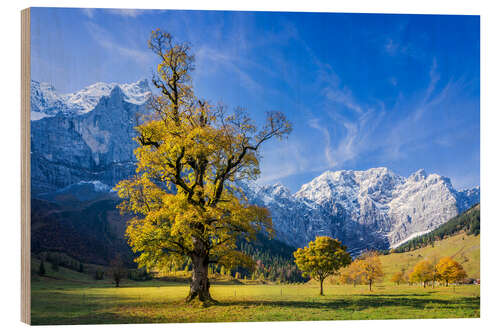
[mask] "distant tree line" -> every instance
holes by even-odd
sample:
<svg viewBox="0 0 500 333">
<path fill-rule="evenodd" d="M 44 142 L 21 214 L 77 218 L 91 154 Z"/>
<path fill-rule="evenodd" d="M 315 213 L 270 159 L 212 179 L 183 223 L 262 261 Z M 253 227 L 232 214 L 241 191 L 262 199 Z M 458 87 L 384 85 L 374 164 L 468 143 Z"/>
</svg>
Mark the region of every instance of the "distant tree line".
<svg viewBox="0 0 500 333">
<path fill-rule="evenodd" d="M 45 261 L 49 263 L 52 271 L 58 271 L 60 267 L 62 267 L 73 270 L 83 273 L 85 269 L 83 263 L 63 253 L 55 252 L 44 252 L 39 255 L 42 258 L 42 262 Z"/>
<path fill-rule="evenodd" d="M 474 235 L 476 236 L 480 234 L 480 214 L 479 203 L 464 213 L 453 218 L 448 221 L 434 230 L 424 235 L 416 237 L 397 247 L 393 252 L 399 253 L 411 251 L 420 248 L 430 245 L 433 245 L 435 241 L 457 234 L 461 231 L 465 231 L 467 235 Z"/>
</svg>

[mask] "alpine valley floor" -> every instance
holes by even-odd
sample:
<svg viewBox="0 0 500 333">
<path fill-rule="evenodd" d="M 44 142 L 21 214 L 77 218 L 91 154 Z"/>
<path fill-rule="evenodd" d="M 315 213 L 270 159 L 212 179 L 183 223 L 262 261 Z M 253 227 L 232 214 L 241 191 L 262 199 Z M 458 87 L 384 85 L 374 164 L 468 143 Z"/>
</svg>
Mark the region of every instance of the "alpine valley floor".
<svg viewBox="0 0 500 333">
<path fill-rule="evenodd" d="M 221 280 L 214 282 L 211 288 L 212 296 L 220 303 L 206 308 L 196 305 L 185 305 L 184 298 L 188 292 L 187 282 L 173 282 L 155 280 L 146 282 L 124 281 L 122 288 L 115 288 L 110 281 L 95 282 L 87 275 L 61 268 L 55 273 L 48 268 L 46 277 L 34 277 L 32 283 L 32 323 L 36 325 L 53 324 L 136 323 L 187 322 L 275 321 L 296 320 L 346 320 L 424 318 L 476 318 L 480 316 L 480 285 L 461 285 L 437 288 L 391 284 L 390 275 L 402 265 L 411 264 L 423 257 L 434 254 L 469 257 L 466 267 L 470 277 L 479 278 L 479 236 L 468 236 L 462 233 L 439 241 L 428 247 L 405 253 L 395 253 L 381 257 L 385 275 L 384 281 L 375 285 L 371 293 L 366 286 L 337 285 L 330 283 L 325 285 L 325 297 L 318 296 L 318 285 L 312 282 L 304 284 L 257 284 L 251 281 Z"/>
<path fill-rule="evenodd" d="M 396 286 L 385 284 L 377 285 L 371 294 L 366 286 L 325 286 L 325 297 L 318 296 L 318 287 L 314 285 L 224 285 L 214 284 L 211 290 L 213 296 L 220 303 L 206 308 L 185 304 L 183 300 L 189 291 L 186 283 L 147 283 L 127 284 L 120 288 L 115 288 L 110 284 L 92 285 L 77 283 L 64 283 L 46 282 L 34 285 L 32 295 L 32 325 L 51 324 L 157 323 L 166 322 L 204 322 L 338 320 L 385 319 L 428 318 L 475 318 L 480 316 L 480 306 L 479 285 L 467 285 L 454 287 L 426 288 L 415 286 Z"/>
</svg>

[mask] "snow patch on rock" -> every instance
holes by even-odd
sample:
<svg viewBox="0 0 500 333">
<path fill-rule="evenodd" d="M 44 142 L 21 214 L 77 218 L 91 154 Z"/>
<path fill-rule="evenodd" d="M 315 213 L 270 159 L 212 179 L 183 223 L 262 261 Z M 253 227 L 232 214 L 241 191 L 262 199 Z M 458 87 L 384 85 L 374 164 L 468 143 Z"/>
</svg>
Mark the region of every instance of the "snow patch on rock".
<svg viewBox="0 0 500 333">
<path fill-rule="evenodd" d="M 78 182 L 78 185 L 82 185 L 89 184 L 93 185 L 95 191 L 98 192 L 109 192 L 111 191 L 111 187 L 99 181 L 82 181 Z"/>
<path fill-rule="evenodd" d="M 401 245 L 410 240 L 416 237 L 424 235 L 432 231 L 433 230 L 426 230 L 424 231 L 416 232 L 412 234 L 406 238 L 402 240 L 395 244 L 393 244 L 392 243 L 391 248 L 396 248 Z"/>
</svg>

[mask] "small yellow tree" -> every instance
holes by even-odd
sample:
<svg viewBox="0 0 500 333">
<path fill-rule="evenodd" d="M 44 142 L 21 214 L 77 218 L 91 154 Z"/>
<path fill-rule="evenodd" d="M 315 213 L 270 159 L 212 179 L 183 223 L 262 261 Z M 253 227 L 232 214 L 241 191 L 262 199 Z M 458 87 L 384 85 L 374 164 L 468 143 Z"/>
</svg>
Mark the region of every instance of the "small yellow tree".
<svg viewBox="0 0 500 333">
<path fill-rule="evenodd" d="M 344 268 L 340 271 L 340 277 L 339 282 L 345 284 L 352 284 L 354 288 L 357 285 L 365 283 L 365 276 L 363 270 L 361 266 L 361 261 L 358 259 L 356 259 L 348 266 Z"/>
<path fill-rule="evenodd" d="M 294 253 L 295 261 L 298 267 L 303 273 L 305 277 L 309 276 L 314 279 L 320 281 L 320 295 L 324 296 L 323 289 L 323 282 L 325 278 L 338 272 L 340 268 L 349 265 L 351 262 L 351 258 L 349 254 L 346 250 L 346 246 L 342 245 L 340 241 L 325 236 L 321 236 L 310 242 L 308 247 L 300 248 Z"/>
<path fill-rule="evenodd" d="M 127 270 L 122 260 L 119 256 L 115 256 L 110 262 L 110 265 L 109 274 L 112 278 L 115 284 L 115 287 L 119 287 L 121 280 L 125 278 L 127 275 Z"/>
<path fill-rule="evenodd" d="M 400 271 L 397 272 L 393 274 L 393 275 L 391 278 L 391 282 L 393 282 L 397 284 L 398 285 L 402 283 L 407 283 L 408 281 L 408 273 L 406 267 L 401 267 Z"/>
<path fill-rule="evenodd" d="M 364 279 L 369 285 L 370 292 L 372 290 L 372 285 L 373 283 L 381 280 L 384 275 L 380 259 L 378 255 L 375 251 L 368 251 L 361 256 L 360 264 L 362 272 Z"/>
<path fill-rule="evenodd" d="M 425 288 L 428 282 L 432 281 L 433 277 L 433 273 L 434 269 L 432 264 L 428 258 L 417 263 L 414 268 L 410 275 L 410 281 L 414 283 L 422 283 L 424 288 Z"/>
<path fill-rule="evenodd" d="M 404 277 L 404 273 L 401 271 L 397 271 L 399 272 L 394 273 L 391 278 L 391 282 L 393 282 L 398 285 L 402 282 L 403 282 Z"/>
<path fill-rule="evenodd" d="M 437 267 L 437 271 L 439 275 L 440 280 L 446 283 L 446 287 L 450 283 L 454 283 L 459 282 L 466 278 L 467 274 L 461 265 L 450 257 L 443 257 L 439 262 L 436 267 Z"/>
</svg>

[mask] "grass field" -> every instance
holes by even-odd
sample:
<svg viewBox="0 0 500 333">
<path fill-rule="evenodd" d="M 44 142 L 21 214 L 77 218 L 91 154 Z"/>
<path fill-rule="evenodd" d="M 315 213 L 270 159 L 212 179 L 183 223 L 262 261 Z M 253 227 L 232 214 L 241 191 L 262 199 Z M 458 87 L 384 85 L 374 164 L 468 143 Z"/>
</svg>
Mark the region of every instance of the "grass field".
<svg viewBox="0 0 500 333">
<path fill-rule="evenodd" d="M 220 303 L 206 308 L 198 306 L 187 305 L 182 301 L 189 291 L 186 284 L 158 282 L 148 282 L 129 284 L 119 288 L 112 287 L 110 283 L 99 285 L 89 285 L 73 283 L 46 282 L 34 284 L 32 294 L 32 324 L 39 324 L 137 323 L 158 322 L 210 322 L 235 321 L 326 320 L 421 318 L 442 318 L 479 317 L 479 286 L 473 285 L 461 286 L 436 289 L 413 286 L 396 286 L 377 285 L 371 294 L 365 286 L 340 286 L 326 285 L 325 297 L 318 296 L 318 288 L 315 284 L 295 285 L 230 285 L 216 284 L 211 287 L 212 296 Z"/>
<path fill-rule="evenodd" d="M 430 256 L 452 256 L 463 264 L 470 277 L 479 278 L 479 236 L 456 235 L 438 242 L 433 246 L 406 253 L 381 256 L 385 277 L 383 281 L 375 285 L 371 293 L 366 286 L 325 285 L 325 296 L 319 296 L 319 286 L 313 282 L 298 285 L 256 284 L 249 281 L 217 281 L 212 284 L 211 294 L 219 303 L 208 308 L 184 304 L 184 298 L 188 293 L 188 282 L 172 282 L 155 280 L 144 282 L 123 281 L 121 288 L 115 288 L 111 281 L 94 281 L 91 276 L 60 267 L 57 272 L 51 271 L 50 265 L 46 265 L 47 277 L 34 276 L 32 280 L 32 323 L 36 325 L 51 324 L 135 323 L 170 322 L 200 322 L 322 320 L 398 319 L 409 318 L 449 318 L 480 317 L 480 285 L 470 285 L 430 288 L 404 285 L 396 286 L 388 282 L 391 275 L 405 265 L 412 267 L 418 261 Z M 33 267 L 38 267 L 39 261 L 33 260 Z"/>
<path fill-rule="evenodd" d="M 452 257 L 463 266 L 469 277 L 476 279 L 480 279 L 480 236 L 467 235 L 463 232 L 458 234 L 435 242 L 434 246 L 429 246 L 409 252 L 401 253 L 394 253 L 380 257 L 385 275 L 385 281 L 389 281 L 390 277 L 397 271 L 404 267 L 408 269 L 413 268 L 416 263 L 426 258 L 430 259 L 433 257 L 441 258 L 447 256 Z"/>
</svg>

